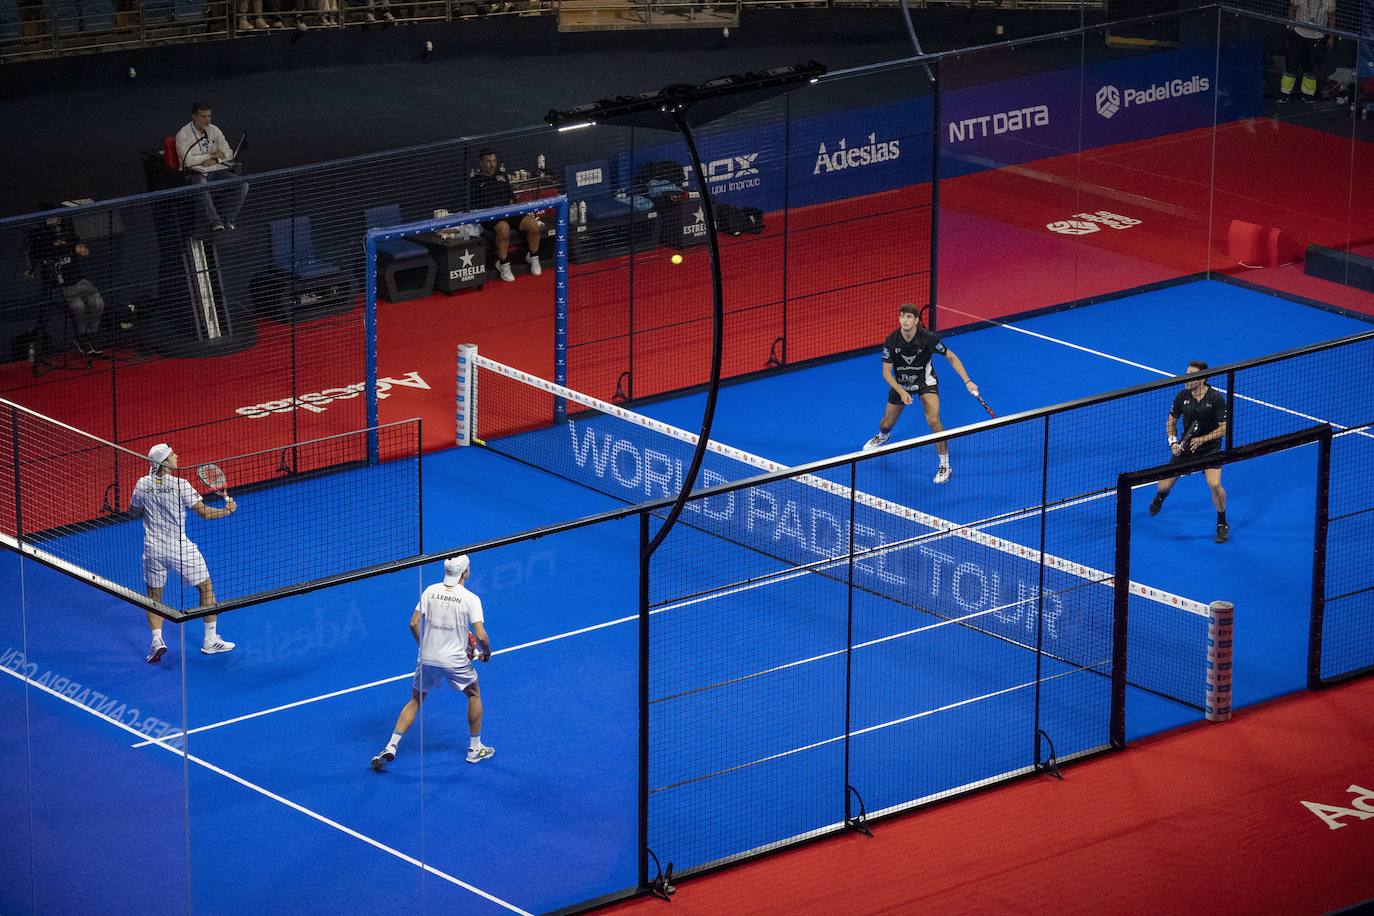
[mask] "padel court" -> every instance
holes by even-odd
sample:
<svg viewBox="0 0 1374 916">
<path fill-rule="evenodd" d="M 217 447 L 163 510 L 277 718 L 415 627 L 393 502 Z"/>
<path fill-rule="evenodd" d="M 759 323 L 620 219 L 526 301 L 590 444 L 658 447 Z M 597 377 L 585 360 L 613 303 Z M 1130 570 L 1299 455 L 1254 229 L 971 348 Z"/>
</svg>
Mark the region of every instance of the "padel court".
<svg viewBox="0 0 1374 916">
<path fill-rule="evenodd" d="M 434 564 L 239 609 L 220 622 L 237 651 L 213 658 L 198 654 L 199 622 L 169 628 L 172 664 L 145 665 L 146 629 L 137 610 L 13 553 L 2 557 L 9 588 L 45 609 L 0 638 L 0 720 L 32 732 L 28 751 L 1 764 L 6 805 L 33 824 L 33 844 L 0 842 L 5 872 L 32 874 L 40 911 L 83 909 L 97 896 L 105 913 L 136 912 L 195 887 L 198 911 L 240 913 L 267 892 L 281 911 L 545 912 L 621 891 L 637 884 L 639 517 L 625 516 L 476 552 L 470 587 L 482 597 L 496 653 L 480 673 L 492 759 L 468 766 L 462 697 L 436 691 L 384 773 L 368 768 L 407 696 L 416 652 L 406 624 L 420 590 L 440 577 Z M 1045 515 L 1016 512 L 1042 499 L 1035 455 L 1009 436 L 951 440 L 952 480 L 937 488 L 930 446 L 817 473 L 815 481 L 710 498 L 672 536 L 670 558 L 653 568 L 649 845 L 690 868 L 784 841 L 846 819 L 840 786 L 852 785 L 871 814 L 1024 769 L 1040 732 L 1064 760 L 1103 743 L 1112 587 L 1084 573 L 1112 555 L 1114 494 L 1064 501 Z M 951 335 L 946 339 L 1001 416 L 1181 374 L 1191 358 L 1224 364 L 1367 331 L 1368 323 L 1222 282 L 1201 281 Z M 1147 514 L 1150 487 L 1133 494 L 1131 581 L 1195 604 L 1235 603 L 1235 705 L 1248 705 L 1305 687 L 1315 512 L 1314 446 L 1302 446 L 1225 467 L 1231 542 L 1213 544 L 1214 510 L 1199 473 L 1181 480 L 1158 517 Z M 568 423 L 536 427 L 509 422 L 548 394 L 487 371 L 477 408 L 499 416 L 479 445 L 422 457 L 423 520 L 398 536 L 436 544 L 471 544 L 653 498 L 673 480 L 674 450 L 617 434 L 568 404 Z M 885 397 L 878 357 L 870 353 L 723 387 L 712 439 L 734 452 L 790 467 L 856 451 L 873 432 Z M 1188 609 L 1135 594 L 1126 724 L 1130 741 L 1199 719 L 1205 679 L 1206 620 Z M 216 555 L 215 521 L 188 520 L 217 581 L 244 581 L 273 566 L 272 531 L 311 537 L 312 505 L 357 506 L 364 518 L 374 495 L 329 474 L 292 483 L 290 496 L 244 491 L 232 549 Z M 1340 373 L 1264 389 L 1236 410 L 1283 431 L 1325 422 L 1344 430 L 1370 418 L 1346 416 Z M 856 490 L 865 493 L 856 524 L 877 533 L 849 587 L 814 547 Z M 1165 462 L 1162 427 L 1176 389 L 1169 387 L 1100 418 Z M 1100 429 L 1082 420 L 1054 443 L 1052 464 L 1093 463 Z M 987 419 L 937 356 L 947 428 Z M 658 426 L 695 429 L 700 394 L 637 405 Z M 81 533 L 127 553 L 136 588 L 137 520 Z M 1370 464 L 1374 441 L 1358 430 L 1342 437 L 1342 460 Z M 1044 551 L 1065 562 L 1046 574 L 1016 551 L 1044 537 Z M 915 407 L 894 430 L 893 442 L 926 433 Z M 749 462 L 717 471 L 720 482 L 760 473 Z M 133 830 L 142 840 L 111 855 L 111 840 Z M 1033 616 L 1026 596 L 1055 595 Z M 100 773 L 98 788 L 68 773 Z"/>
</svg>

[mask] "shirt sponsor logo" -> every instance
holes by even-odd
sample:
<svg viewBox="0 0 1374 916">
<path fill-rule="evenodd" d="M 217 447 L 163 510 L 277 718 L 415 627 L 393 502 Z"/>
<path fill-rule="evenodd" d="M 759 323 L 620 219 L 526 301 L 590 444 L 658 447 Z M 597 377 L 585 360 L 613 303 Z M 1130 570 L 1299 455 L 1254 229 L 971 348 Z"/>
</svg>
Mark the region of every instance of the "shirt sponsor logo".
<svg viewBox="0 0 1374 916">
<path fill-rule="evenodd" d="M 351 385 L 323 389 L 319 392 L 303 394 L 297 397 L 274 400 L 255 405 L 237 408 L 235 412 L 239 415 L 255 419 L 260 419 L 276 414 L 287 413 L 300 409 L 322 414 L 333 401 L 355 398 L 363 392 L 366 383 L 359 382 Z M 432 387 L 414 370 L 399 378 L 386 377 L 377 379 L 376 390 L 378 400 L 389 398 L 392 387 L 401 387 L 428 390 Z"/>
<path fill-rule="evenodd" d="M 1161 83 L 1149 85 L 1143 88 L 1128 87 L 1124 90 L 1112 85 L 1104 85 L 1097 90 L 1095 97 L 1097 114 L 1106 119 L 1110 119 L 1122 109 L 1184 97 L 1208 91 L 1210 87 L 1210 79 L 1201 75 L 1194 75 L 1187 79 L 1179 78 Z"/>
<path fill-rule="evenodd" d="M 1085 235 L 1095 233 L 1103 226 L 1117 230 L 1124 230 L 1140 224 L 1140 220 L 1103 210 L 1090 213 L 1087 212 L 1076 214 L 1070 219 L 1054 221 L 1046 224 L 1046 228 L 1059 234 L 1072 235 Z"/>
<path fill-rule="evenodd" d="M 869 166 L 885 162 L 894 161 L 900 158 L 900 139 L 877 142 L 876 133 L 869 133 L 866 145 L 849 147 L 846 138 L 841 138 L 837 148 L 832 151 L 828 149 L 824 142 L 820 142 L 813 172 L 813 175 Z"/>
<path fill-rule="evenodd" d="M 705 165 L 705 172 L 712 191 L 716 193 L 742 190 L 758 187 L 762 181 L 756 163 L 759 153 L 752 152 L 742 155 L 735 155 L 713 160 Z"/>
<path fill-rule="evenodd" d="M 1048 126 L 1050 122 L 1050 113 L 1048 105 L 1037 105 L 1023 108 L 967 118 L 949 123 L 949 142 L 952 144 L 1025 130 L 1031 128 Z"/>
</svg>

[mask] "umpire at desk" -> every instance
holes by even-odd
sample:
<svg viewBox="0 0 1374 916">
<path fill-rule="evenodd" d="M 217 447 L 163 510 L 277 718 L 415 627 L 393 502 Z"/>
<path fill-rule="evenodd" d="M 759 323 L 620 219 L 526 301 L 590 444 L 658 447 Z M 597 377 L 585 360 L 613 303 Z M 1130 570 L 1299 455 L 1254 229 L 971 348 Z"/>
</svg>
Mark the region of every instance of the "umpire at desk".
<svg viewBox="0 0 1374 916">
<path fill-rule="evenodd" d="M 188 183 L 206 185 L 211 181 L 236 177 L 238 163 L 234 161 L 235 151 L 230 147 L 221 129 L 212 123 L 212 110 L 206 102 L 195 102 L 192 106 L 192 119 L 176 133 L 175 143 L 182 170 L 186 174 Z M 248 192 L 247 183 L 237 186 L 228 196 L 228 204 L 223 214 L 218 211 L 208 186 L 200 196 L 200 204 L 206 224 L 213 230 L 233 229 Z"/>
</svg>

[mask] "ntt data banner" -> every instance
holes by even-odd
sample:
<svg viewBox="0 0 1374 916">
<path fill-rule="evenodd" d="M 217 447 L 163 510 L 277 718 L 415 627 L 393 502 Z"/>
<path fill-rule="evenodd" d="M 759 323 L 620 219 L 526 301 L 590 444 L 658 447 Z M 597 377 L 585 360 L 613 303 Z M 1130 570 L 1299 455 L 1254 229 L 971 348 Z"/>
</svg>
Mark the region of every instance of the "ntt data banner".
<svg viewBox="0 0 1374 916">
<path fill-rule="evenodd" d="M 1225 47 L 1219 58 L 1214 47 L 1189 48 L 1091 65 L 1082 73 L 1075 69 L 1051 72 L 945 93 L 942 97 L 942 175 L 952 175 L 1207 127 L 1214 123 L 1252 116 L 1262 111 L 1261 48 L 1256 42 Z M 1225 88 L 1218 91 L 1218 72 Z"/>
<path fill-rule="evenodd" d="M 1257 41 L 1226 46 L 1220 55 L 1210 46 L 1160 52 L 1034 75 L 942 93 L 940 136 L 943 177 L 1208 127 L 1213 123 L 1253 116 L 1262 110 L 1262 54 Z M 710 189 L 717 200 L 769 212 L 870 195 L 931 180 L 930 99 L 918 97 L 759 126 L 702 133 L 698 140 Z M 674 142 L 620 157 L 621 184 L 632 187 L 646 162 L 687 162 L 686 144 Z M 946 64 L 950 68 L 978 66 L 974 60 Z"/>
</svg>

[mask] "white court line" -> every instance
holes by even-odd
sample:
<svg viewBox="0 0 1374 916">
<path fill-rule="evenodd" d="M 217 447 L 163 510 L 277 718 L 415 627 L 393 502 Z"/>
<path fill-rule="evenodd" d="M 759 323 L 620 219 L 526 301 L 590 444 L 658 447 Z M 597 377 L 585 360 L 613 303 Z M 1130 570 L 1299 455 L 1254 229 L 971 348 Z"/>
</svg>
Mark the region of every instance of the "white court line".
<svg viewBox="0 0 1374 916">
<path fill-rule="evenodd" d="M 528 912 L 445 872 L 372 838 L 209 762 L 171 746 L 162 739 L 151 742 L 175 755 L 334 829 L 459 887 L 484 898 L 516 914 L 531 916 Z M 141 734 L 130 726 L 80 703 L 7 667 L 0 667 L 6 674 L 79 709 L 122 730 L 136 735 Z"/>
<path fill-rule="evenodd" d="M 162 741 L 176 740 L 187 734 L 194 734 L 387 684 L 399 682 L 413 676 L 413 671 L 265 709 L 165 736 Z M 1008 323 L 990 321 L 997 326 L 1165 377 L 1174 373 Z M 637 614 L 616 619 L 495 651 L 493 655 L 503 654 L 637 620 Z M 741 586 L 719 593 L 688 599 L 651 611 L 651 615 L 788 579 L 807 572 L 803 571 Z M 1237 395 L 1240 399 L 1287 413 L 1317 423 L 1325 423 L 1344 431 L 1338 435 L 1354 434 L 1374 439 L 1369 431 L 1353 429 L 1249 397 Z M 1077 499 L 1052 507 L 1051 511 L 1114 496 L 1113 491 Z M 946 306 L 947 311 L 985 321 L 989 320 L 969 312 Z M 1018 520 L 1019 515 L 987 522 L 983 528 Z M 156 742 L 152 738 L 132 746 L 143 747 Z M 1134 489 L 1152 486 L 1147 483 L 1138 485 Z"/>
<path fill-rule="evenodd" d="M 882 723 L 851 730 L 846 734 L 834 736 L 706 774 L 686 779 L 650 790 L 651 794 L 670 790 L 706 779 L 712 778 L 791 756 L 841 741 L 848 737 L 855 737 L 921 719 L 935 714 L 1008 694 L 1106 664 L 1108 659 L 1093 665 L 1062 672 L 1032 681 L 993 691 L 980 696 L 963 699 L 938 707 L 928 709 Z"/>
<path fill-rule="evenodd" d="M 413 678 L 413 669 L 405 673 L 299 700 L 190 729 L 184 732 L 174 732 L 157 739 L 148 738 L 140 732 L 133 731 L 145 739 L 131 746 L 137 748 L 174 741 L 191 734 L 195 734 L 364 690 Z M 774 583 L 800 577 L 809 574 L 809 569 L 779 575 L 686 599 L 651 610 L 650 616 L 728 595 L 735 594 Z M 638 614 L 614 619 L 493 651 L 492 656 L 500 655 L 557 641 L 563 639 L 638 620 Z"/>
<path fill-rule="evenodd" d="M 229 725 L 368 689 L 412 678 L 415 673 L 413 669 L 405 673 L 338 690 L 242 715 L 180 732 L 171 733 L 158 739 L 149 738 L 131 746 L 137 748 L 177 740 L 186 736 Z M 493 651 L 492 656 L 499 655 L 586 633 L 638 619 L 638 614 L 604 622 L 564 633 Z M 143 735 L 135 730 L 135 734 Z"/>
<path fill-rule="evenodd" d="M 952 312 L 1055 344 L 1166 377 L 1173 376 L 1177 374 L 1055 337 L 1023 328 L 1008 322 L 1003 322 L 951 307 L 942 305 L 942 310 Z M 1315 423 L 1328 425 L 1335 429 L 1345 431 L 1368 438 L 1374 438 L 1374 433 L 1350 427 L 1272 403 L 1240 394 L 1235 394 L 1237 399 L 1284 413 Z M 1221 392 L 1227 389 L 1217 387 Z"/>
</svg>

